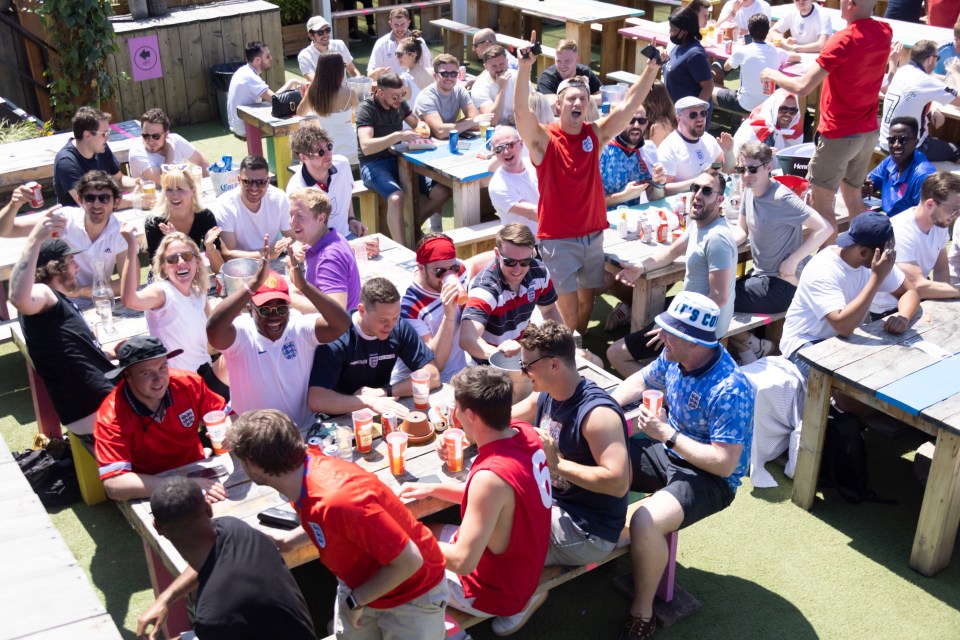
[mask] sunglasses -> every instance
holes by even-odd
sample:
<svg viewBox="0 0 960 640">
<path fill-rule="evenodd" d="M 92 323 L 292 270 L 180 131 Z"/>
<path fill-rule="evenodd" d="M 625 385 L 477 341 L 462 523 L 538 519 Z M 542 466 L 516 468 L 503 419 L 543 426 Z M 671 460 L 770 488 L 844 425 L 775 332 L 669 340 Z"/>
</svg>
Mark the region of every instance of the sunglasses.
<svg viewBox="0 0 960 640">
<path fill-rule="evenodd" d="M 506 142 L 502 144 L 494 146 L 492 149 L 495 155 L 499 155 L 505 151 L 511 150 L 521 142 L 519 139 L 514 141 Z"/>
<path fill-rule="evenodd" d="M 260 187 L 264 187 L 269 183 L 269 179 L 254 179 L 240 178 L 239 182 L 245 186 Z"/>
<path fill-rule="evenodd" d="M 170 254 L 164 257 L 165 262 L 170 265 L 174 265 L 178 264 L 181 258 L 186 263 L 190 263 L 196 258 L 196 254 L 192 250 Z"/>
<path fill-rule="evenodd" d="M 396 58 L 401 59 L 403 56 L 408 54 L 410 52 L 400 51 L 399 50 L 395 52 L 395 54 Z"/>
<path fill-rule="evenodd" d="M 141 132 L 141 137 L 146 140 L 150 140 L 157 141 L 161 139 L 165 132 L 150 134 L 152 133 Z"/>
<path fill-rule="evenodd" d="M 888 136 L 887 139 L 888 145 L 898 144 L 902 145 L 909 141 L 915 140 L 915 138 L 901 135 L 902 136 Z"/>
<path fill-rule="evenodd" d="M 316 34 L 323 35 L 331 33 L 331 27 L 327 26 L 328 27 L 322 27 L 321 29 L 317 30 L 311 31 L 311 33 Z"/>
<path fill-rule="evenodd" d="M 108 138 L 111 133 L 110 129 L 105 131 L 96 131 L 95 133 L 105 138 Z"/>
<path fill-rule="evenodd" d="M 488 44 L 494 44 L 494 41 L 484 40 L 483 41 L 479 41 L 474 43 L 473 46 L 475 48 L 481 46 L 479 45 Z"/>
<path fill-rule="evenodd" d="M 281 305 L 274 307 L 269 307 L 265 306 L 255 307 L 257 314 L 261 317 L 268 318 L 274 315 L 281 317 L 285 317 L 289 315 L 289 305 Z"/>
<path fill-rule="evenodd" d="M 756 174 L 761 167 L 766 166 L 764 164 L 752 166 L 748 165 L 735 165 L 735 172 L 739 174 L 745 174 L 748 170 L 751 175 Z"/>
<path fill-rule="evenodd" d="M 689 189 L 690 193 L 696 193 L 700 191 L 704 197 L 709 197 L 715 193 L 715 189 L 714 187 L 695 184 L 692 184 Z"/>
<path fill-rule="evenodd" d="M 328 151 L 332 154 L 335 145 L 328 143 L 325 150 L 323 147 L 317 149 L 317 151 L 315 152 L 304 154 L 310 157 L 317 157 L 321 158 L 325 156 Z"/>
<path fill-rule="evenodd" d="M 691 111 L 686 113 L 687 117 L 691 120 L 696 120 L 698 117 L 706 119 L 710 111 L 706 110 L 702 110 L 700 111 Z"/>
<path fill-rule="evenodd" d="M 529 375 L 529 370 L 533 365 L 542 360 L 553 357 L 549 355 L 544 355 L 529 363 L 524 364 L 521 360 L 520 365 L 520 370 L 523 375 Z"/>
<path fill-rule="evenodd" d="M 111 194 L 83 194 L 82 197 L 83 202 L 90 204 L 92 204 L 98 201 L 102 204 L 106 204 L 111 202 L 115 197 Z"/>
<path fill-rule="evenodd" d="M 459 75 L 459 71 L 455 70 L 451 71 L 440 71 L 436 72 L 440 77 L 448 79 L 456 77 Z"/>
<path fill-rule="evenodd" d="M 798 113 L 799 109 L 797 108 L 781 107 L 777 110 L 782 113 L 790 115 L 794 115 Z"/>
<path fill-rule="evenodd" d="M 459 271 L 460 264 L 456 262 L 454 264 L 448 267 L 437 267 L 432 270 L 436 278 L 439 279 L 448 272 L 456 273 L 460 272 Z"/>
<path fill-rule="evenodd" d="M 529 267 L 533 260 L 533 258 L 523 259 L 518 260 L 501 256 L 501 259 L 505 267 L 513 267 L 518 265 L 524 268 Z"/>
<path fill-rule="evenodd" d="M 642 125 L 647 124 L 648 120 L 648 118 L 644 117 L 634 117 L 630 122 L 631 126 L 633 124 Z"/>
</svg>

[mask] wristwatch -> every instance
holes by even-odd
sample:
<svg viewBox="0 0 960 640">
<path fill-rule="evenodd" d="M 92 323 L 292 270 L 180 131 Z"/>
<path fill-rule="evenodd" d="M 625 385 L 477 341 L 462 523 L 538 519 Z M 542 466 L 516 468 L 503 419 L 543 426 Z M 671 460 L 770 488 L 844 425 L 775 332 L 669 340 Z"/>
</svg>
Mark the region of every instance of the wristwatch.
<svg viewBox="0 0 960 640">
<path fill-rule="evenodd" d="M 384 394 L 385 392 L 385 397 L 393 397 L 393 393 L 392 386 L 391 384 L 388 384 L 383 387 Z"/>
<path fill-rule="evenodd" d="M 354 611 L 362 606 L 357 601 L 354 596 L 352 592 L 348 594 L 345 600 L 347 606 L 350 611 Z"/>
<path fill-rule="evenodd" d="M 675 429 L 673 433 L 664 443 L 665 447 L 672 450 L 676 443 L 680 431 Z"/>
</svg>

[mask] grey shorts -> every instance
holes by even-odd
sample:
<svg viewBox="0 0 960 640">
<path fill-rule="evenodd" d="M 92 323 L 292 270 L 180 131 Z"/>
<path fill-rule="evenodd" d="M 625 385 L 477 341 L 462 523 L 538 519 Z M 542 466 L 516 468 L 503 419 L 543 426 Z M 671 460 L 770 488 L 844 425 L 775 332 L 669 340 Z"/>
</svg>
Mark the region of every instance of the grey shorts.
<svg viewBox="0 0 960 640">
<path fill-rule="evenodd" d="M 552 508 L 551 519 L 550 544 L 544 564 L 546 566 L 556 565 L 565 566 L 580 566 L 600 561 L 608 555 L 617 545 L 613 542 L 607 541 L 584 531 L 575 523 L 566 511 L 554 504 Z"/>
<path fill-rule="evenodd" d="M 363 607 L 359 627 L 347 627 L 345 619 L 339 613 L 347 608 L 345 601 L 350 590 L 341 580 L 338 585 L 334 614 L 334 630 L 338 640 L 444 640 L 446 636 L 445 623 L 445 613 L 448 597 L 447 581 L 444 576 L 434 588 L 408 602 L 390 609 L 378 609 L 370 607 Z"/>
<path fill-rule="evenodd" d="M 738 98 L 738 92 L 727 88 L 722 88 L 716 93 L 714 97 L 718 106 L 723 109 L 748 116 L 749 112 L 740 105 Z"/>
<path fill-rule="evenodd" d="M 808 167 L 807 179 L 815 186 L 834 192 L 840 187 L 841 180 L 852 187 L 860 188 L 868 175 L 871 157 L 879 139 L 879 131 L 832 139 L 820 136 L 813 156 Z"/>
<path fill-rule="evenodd" d="M 554 239 L 542 239 L 540 245 L 540 250 L 543 260 L 549 271 L 553 285 L 558 295 L 574 293 L 579 289 L 598 289 L 604 285 L 604 266 L 603 233 L 599 231 L 589 235 L 574 238 Z"/>
</svg>

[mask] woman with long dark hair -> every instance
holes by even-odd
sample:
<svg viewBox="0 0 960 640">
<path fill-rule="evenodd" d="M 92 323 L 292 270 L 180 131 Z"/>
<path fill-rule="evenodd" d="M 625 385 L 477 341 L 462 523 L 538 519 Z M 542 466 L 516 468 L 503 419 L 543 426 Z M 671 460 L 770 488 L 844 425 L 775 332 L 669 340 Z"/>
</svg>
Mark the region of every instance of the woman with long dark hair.
<svg viewBox="0 0 960 640">
<path fill-rule="evenodd" d="M 346 81 L 343 57 L 337 52 L 328 51 L 320 54 L 317 64 L 317 71 L 304 100 L 300 104 L 297 114 L 301 116 L 316 114 L 323 129 L 327 131 L 334 141 L 334 153 L 345 156 L 355 165 L 358 161 L 358 152 L 356 131 L 353 121 L 353 112 L 358 102 L 357 95 Z"/>
</svg>

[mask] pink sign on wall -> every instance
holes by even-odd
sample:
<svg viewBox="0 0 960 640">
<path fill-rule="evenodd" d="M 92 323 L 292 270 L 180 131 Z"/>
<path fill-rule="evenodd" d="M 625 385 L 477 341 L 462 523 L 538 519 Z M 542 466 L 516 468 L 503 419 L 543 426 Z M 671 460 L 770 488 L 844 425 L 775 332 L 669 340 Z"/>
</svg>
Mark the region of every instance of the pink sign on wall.
<svg viewBox="0 0 960 640">
<path fill-rule="evenodd" d="M 162 64 L 160 59 L 157 34 L 134 38 L 128 41 L 132 70 L 132 77 L 134 81 L 140 81 L 159 78 L 163 76 Z"/>
</svg>

